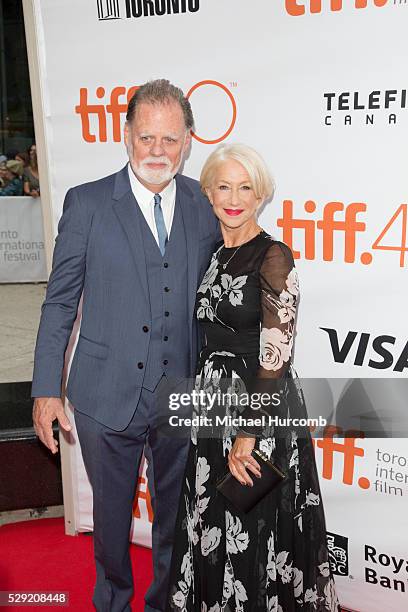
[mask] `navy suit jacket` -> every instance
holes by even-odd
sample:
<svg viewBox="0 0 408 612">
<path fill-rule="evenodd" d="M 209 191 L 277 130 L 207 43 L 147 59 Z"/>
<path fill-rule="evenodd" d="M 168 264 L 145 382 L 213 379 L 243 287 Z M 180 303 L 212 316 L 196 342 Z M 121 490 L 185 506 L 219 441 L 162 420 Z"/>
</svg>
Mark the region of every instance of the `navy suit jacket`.
<svg viewBox="0 0 408 612">
<path fill-rule="evenodd" d="M 137 405 L 145 371 L 137 367 L 138 362 L 146 362 L 150 336 L 142 331 L 144 325 L 150 326 L 151 316 L 145 255 L 142 243 L 141 229 L 126 166 L 120 172 L 101 179 L 72 188 L 67 192 L 55 246 L 52 271 L 42 312 L 36 347 L 32 391 L 32 397 L 60 397 L 65 353 L 76 317 L 80 298 L 83 293 L 82 319 L 79 338 L 67 386 L 67 395 L 74 407 L 109 427 L 120 430 L 127 425 Z M 193 376 L 199 345 L 199 338 L 194 313 L 196 292 L 220 234 L 218 222 L 206 197 L 201 193 L 199 183 L 188 177 L 177 175 L 176 207 L 180 205 L 186 234 L 188 258 L 188 319 L 185 332 L 188 339 L 191 371 Z"/>
</svg>

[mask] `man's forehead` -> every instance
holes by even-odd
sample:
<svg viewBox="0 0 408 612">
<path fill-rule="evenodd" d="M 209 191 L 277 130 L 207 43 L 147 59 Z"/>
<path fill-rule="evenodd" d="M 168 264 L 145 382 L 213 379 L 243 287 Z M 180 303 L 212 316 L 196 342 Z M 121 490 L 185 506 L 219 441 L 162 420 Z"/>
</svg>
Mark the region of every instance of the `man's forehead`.
<svg viewBox="0 0 408 612">
<path fill-rule="evenodd" d="M 156 121 L 160 120 L 165 122 L 168 121 L 173 123 L 177 122 L 184 123 L 184 114 L 179 104 L 175 101 L 170 101 L 168 102 L 142 102 L 136 109 L 134 119 L 134 123 L 142 123 L 148 121 Z"/>
<path fill-rule="evenodd" d="M 182 109 L 180 105 L 177 101 L 170 99 L 165 100 L 161 101 L 144 101 L 139 104 L 136 108 L 135 116 L 139 115 L 140 116 L 152 114 L 162 114 L 183 115 Z"/>
</svg>

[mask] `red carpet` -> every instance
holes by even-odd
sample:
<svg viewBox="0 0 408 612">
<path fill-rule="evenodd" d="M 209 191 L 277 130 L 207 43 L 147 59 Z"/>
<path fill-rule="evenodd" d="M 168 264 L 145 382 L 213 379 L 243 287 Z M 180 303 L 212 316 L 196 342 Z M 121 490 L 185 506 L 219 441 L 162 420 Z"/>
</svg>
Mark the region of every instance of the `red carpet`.
<svg viewBox="0 0 408 612">
<path fill-rule="evenodd" d="M 66 536 L 64 532 L 64 522 L 62 518 L 56 519 L 43 519 L 7 525 L 0 527 L 0 591 L 65 591 L 69 593 L 69 608 L 78 612 L 95 612 L 91 600 L 95 576 L 93 557 L 93 544 L 92 537 L 82 534 L 76 537 Z M 143 596 L 149 585 L 152 577 L 151 558 L 151 550 L 131 544 L 131 555 L 135 585 L 135 594 L 132 604 L 132 611 L 142 612 L 144 605 Z M 36 607 L 36 609 L 55 612 L 56 607 L 46 606 Z M 1 610 L 15 610 L 17 607 L 2 607 Z M 35 606 L 25 606 L 25 609 L 31 609 Z"/>
<path fill-rule="evenodd" d="M 80 612 L 93 612 L 94 608 L 91 601 L 95 576 L 93 557 L 93 544 L 92 537 L 82 534 L 76 537 L 64 535 L 64 522 L 62 518 L 56 519 L 42 519 L 0 526 L 0 591 L 10 590 L 27 591 L 69 591 L 70 609 Z M 143 596 L 150 583 L 152 575 L 151 550 L 131 544 L 131 554 L 135 584 L 135 594 L 131 610 L 143 612 Z M 67 609 L 48 606 L 40 607 L 35 609 L 53 611 Z M 2 607 L 1 610 L 10 610 L 23 609 L 19 607 Z M 34 609 L 34 606 L 25 606 L 24 609 Z"/>
</svg>

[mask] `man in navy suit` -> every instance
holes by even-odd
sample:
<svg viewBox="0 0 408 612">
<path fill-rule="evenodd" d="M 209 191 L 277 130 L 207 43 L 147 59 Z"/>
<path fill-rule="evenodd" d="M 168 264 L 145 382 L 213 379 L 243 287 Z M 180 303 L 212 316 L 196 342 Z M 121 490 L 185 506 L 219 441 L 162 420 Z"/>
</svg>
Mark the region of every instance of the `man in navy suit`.
<svg viewBox="0 0 408 612">
<path fill-rule="evenodd" d="M 163 79 L 143 84 L 129 102 L 124 135 L 130 163 L 113 175 L 72 188 L 67 192 L 54 252 L 53 267 L 42 312 L 36 347 L 32 394 L 35 399 L 33 417 L 36 434 L 53 453 L 57 453 L 57 442 L 52 435 L 52 422 L 56 419 L 65 431 L 72 429 L 60 401 L 64 356 L 82 294 L 83 300 L 81 328 L 67 386 L 67 396 L 75 409 L 75 420 L 85 465 L 93 488 L 94 510 L 94 543 L 97 577 L 93 600 L 97 611 L 116 612 L 129 611 L 133 585 L 129 553 L 129 533 L 139 465 L 146 443 L 149 457 L 149 481 L 152 487 L 154 518 L 152 530 L 154 579 L 145 597 L 145 612 L 164 611 L 175 521 L 188 447 L 187 438 L 164 438 L 160 436 L 158 398 L 169 381 L 193 376 L 199 347 L 198 332 L 194 315 L 195 295 L 219 236 L 217 221 L 197 181 L 177 174 L 191 141 L 193 117 L 190 105 L 181 90 Z"/>
</svg>

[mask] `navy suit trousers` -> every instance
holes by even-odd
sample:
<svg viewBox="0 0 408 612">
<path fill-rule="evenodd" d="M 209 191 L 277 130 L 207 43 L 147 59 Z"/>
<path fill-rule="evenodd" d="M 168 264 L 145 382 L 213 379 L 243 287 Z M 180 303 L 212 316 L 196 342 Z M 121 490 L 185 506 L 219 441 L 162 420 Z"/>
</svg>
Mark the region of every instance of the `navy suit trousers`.
<svg viewBox="0 0 408 612">
<path fill-rule="evenodd" d="M 155 391 L 143 389 L 135 412 L 129 425 L 122 431 L 114 431 L 75 409 L 75 421 L 85 465 L 93 490 L 94 546 L 97 576 L 93 599 L 97 612 L 131 612 L 129 601 L 133 593 L 133 579 L 129 551 L 129 537 L 132 515 L 132 506 L 136 490 L 140 461 L 144 450 L 148 461 L 148 478 L 154 516 L 152 531 L 153 562 L 154 574 L 153 581 L 145 597 L 145 612 L 165 612 L 166 600 L 175 524 L 181 488 L 190 440 L 186 438 L 167 438 L 160 435 L 158 425 L 158 396 L 162 394 L 166 380 L 164 376 Z"/>
</svg>

